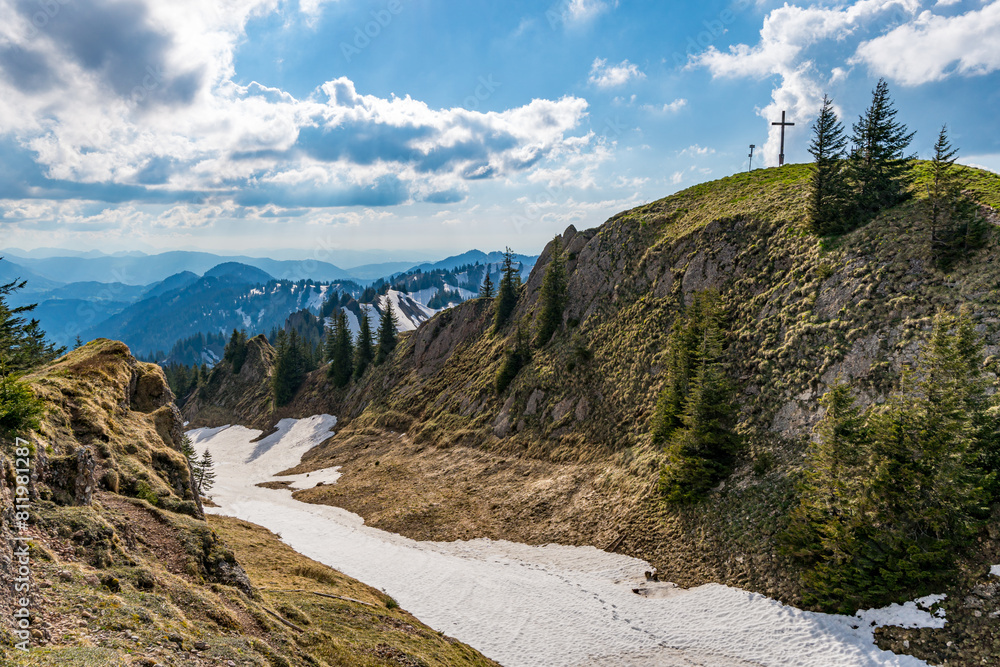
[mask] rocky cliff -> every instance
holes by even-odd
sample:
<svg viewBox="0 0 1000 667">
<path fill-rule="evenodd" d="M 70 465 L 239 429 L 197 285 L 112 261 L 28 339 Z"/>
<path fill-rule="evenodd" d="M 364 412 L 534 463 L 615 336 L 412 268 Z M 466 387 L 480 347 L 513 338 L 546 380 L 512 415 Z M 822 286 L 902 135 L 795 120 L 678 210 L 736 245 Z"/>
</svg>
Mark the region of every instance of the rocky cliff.
<svg viewBox="0 0 1000 667">
<path fill-rule="evenodd" d="M 190 420 L 189 428 L 239 423 L 249 427 L 264 428 L 270 425 L 273 406 L 273 393 L 271 382 L 275 363 L 276 353 L 262 334 L 248 341 L 245 359 L 238 373 L 234 371 L 232 364 L 227 361 L 218 364 L 210 375 L 205 386 L 197 390 L 184 406 L 184 414 Z"/>
</svg>

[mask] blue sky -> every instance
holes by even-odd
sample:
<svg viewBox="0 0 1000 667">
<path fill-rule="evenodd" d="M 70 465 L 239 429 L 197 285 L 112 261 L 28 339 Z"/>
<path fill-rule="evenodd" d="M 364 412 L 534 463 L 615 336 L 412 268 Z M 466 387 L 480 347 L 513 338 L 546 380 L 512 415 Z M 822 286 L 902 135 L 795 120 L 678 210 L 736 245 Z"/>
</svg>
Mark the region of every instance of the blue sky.
<svg viewBox="0 0 1000 667">
<path fill-rule="evenodd" d="M 319 258 L 336 250 L 380 250 L 393 259 L 508 246 L 532 253 L 567 226 L 594 227 L 616 212 L 746 168 L 748 144 L 756 143 L 755 166 L 775 165 L 778 137 L 769 125 L 784 108 L 795 123 L 786 140 L 786 161 L 806 162 L 809 128 L 824 93 L 830 93 L 848 126 L 862 111 L 879 76 L 887 77 L 902 120 L 918 133 L 912 149 L 926 157 L 943 122 L 967 161 L 1000 172 L 1000 0 L 871 0 L 791 3 L 744 0 L 690 3 L 566 0 L 554 3 L 412 0 L 0 0 L 0 247 L 157 251 L 181 248 L 264 254 L 293 250 Z"/>
</svg>

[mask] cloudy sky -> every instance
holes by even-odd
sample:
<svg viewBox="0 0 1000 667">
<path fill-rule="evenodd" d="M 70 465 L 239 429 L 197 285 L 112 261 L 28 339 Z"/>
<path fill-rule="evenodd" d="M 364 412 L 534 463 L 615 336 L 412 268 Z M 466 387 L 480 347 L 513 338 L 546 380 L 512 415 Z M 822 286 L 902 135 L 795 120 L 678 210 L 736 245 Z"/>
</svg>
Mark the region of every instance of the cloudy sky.
<svg viewBox="0 0 1000 667">
<path fill-rule="evenodd" d="M 839 2 L 562 0 L 554 4 L 512 0 L 0 0 L 0 247 L 160 251 L 181 248 L 259 254 L 326 249 L 382 250 L 393 258 L 508 246 L 533 253 L 565 226 L 593 227 L 620 210 L 747 168 L 748 144 L 759 146 L 754 166 L 777 164 L 777 135 L 768 124 L 784 109 L 796 126 L 788 132 L 787 161 L 805 161 L 809 128 L 824 93 L 831 94 L 848 125 L 862 111 L 879 76 L 887 77 L 902 120 L 918 132 L 913 149 L 926 157 L 943 122 L 967 161 L 1000 172 L 1000 0 L 867 0 Z"/>
</svg>

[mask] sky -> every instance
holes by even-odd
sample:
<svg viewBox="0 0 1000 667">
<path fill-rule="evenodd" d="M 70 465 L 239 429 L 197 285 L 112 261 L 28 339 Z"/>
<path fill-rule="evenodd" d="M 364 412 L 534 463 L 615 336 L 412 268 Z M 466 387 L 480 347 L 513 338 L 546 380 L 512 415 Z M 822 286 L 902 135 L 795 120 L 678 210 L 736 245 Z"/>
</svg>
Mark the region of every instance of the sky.
<svg viewBox="0 0 1000 667">
<path fill-rule="evenodd" d="M 770 123 L 787 111 L 786 162 L 807 162 L 810 125 L 828 93 L 848 128 L 864 109 L 880 76 L 886 78 L 901 121 L 917 132 L 912 151 L 927 158 L 943 123 L 965 162 L 1000 172 L 1000 0 L 865 0 L 837 2 L 560 0 L 551 2 L 460 0 L 0 0 L 0 247 L 159 252 L 176 249 L 318 258 L 362 249 L 391 260 L 452 254 L 473 248 L 536 253 L 565 227 L 592 228 L 618 212 L 668 195 L 686 187 L 748 169 L 749 144 L 756 144 L 753 168 L 777 165 L 778 133 Z"/>
</svg>

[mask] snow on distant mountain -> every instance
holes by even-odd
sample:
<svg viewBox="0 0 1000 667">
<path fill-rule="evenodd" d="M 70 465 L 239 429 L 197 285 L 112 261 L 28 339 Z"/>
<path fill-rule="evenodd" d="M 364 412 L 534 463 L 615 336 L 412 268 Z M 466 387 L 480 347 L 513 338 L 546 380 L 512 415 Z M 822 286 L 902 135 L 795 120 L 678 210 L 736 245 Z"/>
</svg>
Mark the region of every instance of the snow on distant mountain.
<svg viewBox="0 0 1000 667">
<path fill-rule="evenodd" d="M 391 307 L 397 318 L 397 330 L 402 331 L 413 331 L 421 324 L 435 315 L 438 311 L 430 308 L 413 299 L 409 294 L 390 289 L 386 294 L 379 299 L 376 308 L 381 315 L 387 306 Z"/>
<path fill-rule="evenodd" d="M 277 280 L 253 267 L 230 264 L 214 268 L 191 284 L 144 299 L 125 308 L 119 313 L 83 330 L 80 334 L 84 340 L 105 337 L 122 340 L 137 354 L 149 355 L 170 350 L 178 341 L 200 333 L 227 334 L 234 329 L 245 329 L 249 335 L 267 333 L 276 328 L 283 328 L 290 314 L 306 310 L 317 315 L 332 292 L 358 292 L 361 287 L 353 283 L 318 284 L 307 281 Z"/>
</svg>

